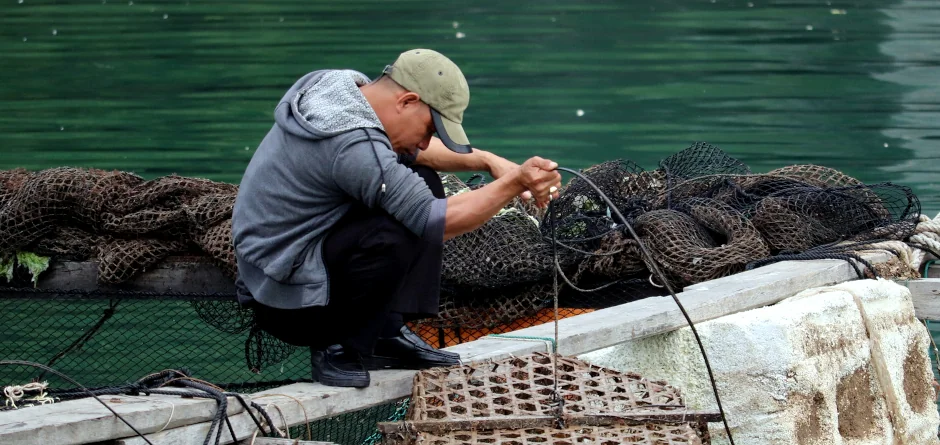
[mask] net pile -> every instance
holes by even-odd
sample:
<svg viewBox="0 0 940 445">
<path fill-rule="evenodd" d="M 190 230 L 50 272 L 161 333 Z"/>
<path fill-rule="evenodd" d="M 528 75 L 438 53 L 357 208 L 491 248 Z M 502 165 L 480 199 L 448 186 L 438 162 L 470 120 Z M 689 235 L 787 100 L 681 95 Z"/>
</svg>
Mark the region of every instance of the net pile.
<svg viewBox="0 0 940 445">
<path fill-rule="evenodd" d="M 919 221 L 920 203 L 909 188 L 889 183 L 865 184 L 831 168 L 809 165 L 788 166 L 763 174 L 753 174 L 748 166 L 712 145 L 700 142 L 661 161 L 656 169 L 647 171 L 632 161 L 612 160 L 584 169 L 583 174 L 603 191 L 631 224 L 652 255 L 648 258 L 588 182 L 575 176 L 561 189 L 561 196 L 545 211 L 517 198 L 479 229 L 445 242 L 440 316 L 412 324 L 425 339 L 442 347 L 490 334 L 552 320 L 550 305 L 558 275 L 560 305 L 571 315 L 665 293 L 661 280 L 650 272 L 653 261 L 664 273 L 666 282 L 676 288 L 724 276 L 783 259 L 853 258 L 854 252 L 885 241 L 908 241 Z M 121 283 L 170 254 L 191 252 L 207 254 L 232 278 L 237 271 L 231 240 L 231 213 L 238 186 L 172 175 L 147 181 L 132 173 L 72 168 L 57 168 L 34 172 L 19 169 L 0 172 L 0 259 L 21 249 L 64 259 L 98 258 L 100 282 Z M 195 310 L 206 322 L 229 334 L 246 333 L 245 351 L 251 370 L 285 359 L 292 352 L 253 328 L 253 314 L 230 301 L 195 301 Z M 442 179 L 448 197 L 482 186 L 447 174 Z"/>
<path fill-rule="evenodd" d="M 381 425 L 385 444 L 432 444 L 436 445 L 548 443 L 659 444 L 702 444 L 705 426 L 690 418 L 682 419 L 684 407 L 678 390 L 663 382 L 648 380 L 636 374 L 616 372 L 572 358 L 556 356 L 558 371 L 557 396 L 563 400 L 564 426 L 549 424 L 559 408 L 556 398 L 553 357 L 544 352 L 487 363 L 421 371 L 415 377 L 408 415 L 403 423 Z M 677 414 L 672 421 L 653 421 L 655 414 Z M 618 421 L 605 424 L 592 421 L 607 416 L 616 417 Z M 639 412 L 645 417 L 630 418 Z"/>
<path fill-rule="evenodd" d="M 834 169 L 812 165 L 793 165 L 762 174 L 753 174 L 747 165 L 708 143 L 698 143 L 661 161 L 658 169 L 646 171 L 631 161 L 612 160 L 581 171 L 605 193 L 631 224 L 652 255 L 646 259 L 626 229 L 588 182 L 574 176 L 563 188 L 547 213 L 515 201 L 480 229 L 445 242 L 445 265 L 443 277 L 442 310 L 440 318 L 423 322 L 428 328 L 489 328 L 538 313 L 550 303 L 554 270 L 559 269 L 564 285 L 560 298 L 562 307 L 602 308 L 651 295 L 665 295 L 662 285 L 652 274 L 650 261 L 655 261 L 674 289 L 728 275 L 783 259 L 858 258 L 854 253 L 882 241 L 905 241 L 913 234 L 921 212 L 919 201 L 910 188 L 889 183 L 865 184 Z M 448 178 L 447 192 L 469 189 L 455 178 Z"/>
<path fill-rule="evenodd" d="M 231 241 L 231 214 L 238 186 L 196 178 L 168 176 L 148 181 L 132 173 L 63 167 L 31 172 L 21 169 L 0 171 L 0 255 L 26 250 L 63 259 L 83 260 L 96 257 L 99 261 L 99 281 L 112 284 L 123 282 L 173 253 L 202 252 L 211 257 L 233 279 L 236 272 L 234 251 Z"/>
</svg>

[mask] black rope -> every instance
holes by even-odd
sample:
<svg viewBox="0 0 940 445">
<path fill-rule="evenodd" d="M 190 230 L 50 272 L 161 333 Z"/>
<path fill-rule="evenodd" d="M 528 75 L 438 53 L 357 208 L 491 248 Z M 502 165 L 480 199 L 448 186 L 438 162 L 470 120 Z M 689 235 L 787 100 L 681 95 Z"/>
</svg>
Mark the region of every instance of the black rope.
<svg viewBox="0 0 940 445">
<path fill-rule="evenodd" d="M 648 264 L 654 273 L 659 277 L 677 305 L 688 324 L 692 332 L 703 358 L 716 401 L 729 442 L 734 445 L 732 434 L 721 402 L 713 372 L 703 344 L 693 322 L 667 279 L 645 245 L 636 233 L 631 225 L 616 206 L 611 201 L 592 181 L 579 172 L 568 168 L 558 167 L 557 170 L 568 172 L 577 176 L 582 179 L 595 190 L 607 205 L 609 209 L 617 215 L 638 245 L 642 253 L 648 260 Z"/>
<path fill-rule="evenodd" d="M 103 311 L 101 318 L 89 329 L 80 336 L 68 346 L 51 358 L 46 365 L 51 367 L 60 359 L 70 352 L 77 349 L 81 349 L 87 342 L 91 340 L 104 324 L 114 315 L 116 308 L 120 301 L 112 299 L 109 303 L 109 307 Z M 45 375 L 45 370 L 36 378 L 41 381 Z"/>
<path fill-rule="evenodd" d="M 858 266 L 856 262 L 863 264 L 873 275 L 875 279 L 879 277 L 872 264 L 858 255 L 853 253 L 847 252 L 840 253 L 836 252 L 822 252 L 816 253 L 807 251 L 802 253 L 777 255 L 772 257 L 767 258 L 750 262 L 746 266 L 746 270 L 750 270 L 778 262 L 782 261 L 797 260 L 803 261 L 808 260 L 834 259 L 847 261 L 856 273 L 859 279 L 866 278 L 864 272 Z"/>
<path fill-rule="evenodd" d="M 15 360 L 0 360 L 0 365 L 21 365 L 35 367 L 54 374 L 64 379 L 70 383 L 86 391 L 94 398 L 103 405 L 140 437 L 149 445 L 154 445 L 146 437 L 122 416 L 115 411 L 96 395 L 92 394 L 81 384 L 67 375 L 42 364 L 27 361 Z"/>
<path fill-rule="evenodd" d="M 558 346 L 559 328 L 558 324 L 559 320 L 559 290 L 558 277 L 561 270 L 558 260 L 556 245 L 553 241 L 551 248 L 554 263 L 556 267 L 553 273 L 553 297 L 554 319 L 554 335 L 552 355 L 553 361 L 553 382 L 552 403 L 555 404 L 554 412 L 556 428 L 562 429 L 566 427 L 564 417 L 564 400 L 558 392 Z M 556 240 L 555 228 L 552 202 L 550 202 L 548 208 L 549 221 L 552 240 Z M 566 282 L 570 283 L 563 273 L 562 274 Z"/>
<path fill-rule="evenodd" d="M 107 386 L 89 389 L 79 384 L 66 376 L 43 365 L 19 361 L 0 361 L 0 365 L 5 364 L 18 364 L 34 366 L 59 375 L 81 389 L 78 390 L 49 391 L 50 395 L 62 399 L 88 395 L 103 403 L 97 396 L 104 395 L 119 395 L 124 394 L 133 396 L 148 395 L 167 395 L 188 398 L 206 398 L 216 400 L 217 410 L 210 422 L 210 427 L 203 445 L 218 444 L 221 440 L 223 419 L 234 442 L 238 440 L 227 414 L 228 402 L 227 397 L 234 397 L 243 407 L 258 429 L 265 435 L 275 436 L 274 423 L 265 409 L 255 402 L 245 400 L 242 394 L 222 391 L 192 378 L 189 372 L 184 370 L 166 370 L 146 376 L 133 383 L 117 386 Z M 111 408 L 105 405 L 113 413 L 130 426 L 132 430 L 150 444 L 152 443 Z M 252 408 L 260 413 L 269 426 L 267 434 L 262 423 L 252 410 Z M 164 388 L 171 384 L 195 390 Z"/>
<path fill-rule="evenodd" d="M 940 258 L 940 253 L 939 253 L 928 246 L 924 244 L 918 243 L 909 243 L 909 245 L 918 249 L 923 250 L 931 254 L 936 258 Z"/>
</svg>

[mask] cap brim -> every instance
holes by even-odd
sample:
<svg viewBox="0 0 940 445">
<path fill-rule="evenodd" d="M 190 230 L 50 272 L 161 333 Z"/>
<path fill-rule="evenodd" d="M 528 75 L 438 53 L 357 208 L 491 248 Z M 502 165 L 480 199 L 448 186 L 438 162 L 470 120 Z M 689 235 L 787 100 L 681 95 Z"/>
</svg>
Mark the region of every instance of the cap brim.
<svg viewBox="0 0 940 445">
<path fill-rule="evenodd" d="M 436 131 L 438 136 L 446 147 L 455 152 L 464 154 L 472 152 L 472 148 L 467 137 L 465 132 L 460 124 L 449 120 L 432 108 L 431 112 Z"/>
</svg>

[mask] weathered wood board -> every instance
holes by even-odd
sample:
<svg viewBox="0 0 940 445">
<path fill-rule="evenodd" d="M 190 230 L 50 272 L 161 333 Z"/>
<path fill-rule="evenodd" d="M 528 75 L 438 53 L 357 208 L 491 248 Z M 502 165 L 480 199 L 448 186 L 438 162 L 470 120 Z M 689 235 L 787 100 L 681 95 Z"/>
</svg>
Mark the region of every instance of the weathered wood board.
<svg viewBox="0 0 940 445">
<path fill-rule="evenodd" d="M 0 444 L 8 445 L 17 444 L 80 444 L 97 442 L 134 435 L 133 431 L 93 398 L 77 400 L 9 411 L 0 412 Z M 115 396 L 100 396 L 100 398 L 141 432 L 150 433 L 166 429 L 171 430 L 198 422 L 209 422 L 217 411 L 217 402 L 207 399 L 190 399 L 173 396 L 153 395 L 145 397 Z M 242 413 L 242 407 L 230 397 L 227 412 L 230 417 Z"/>
<path fill-rule="evenodd" d="M 49 269 L 41 274 L 35 287 L 39 289 L 54 290 L 101 291 L 130 291 L 163 293 L 161 298 L 172 298 L 172 293 L 233 294 L 235 290 L 234 281 L 223 273 L 224 272 L 207 258 L 201 257 L 173 257 L 159 263 L 151 269 L 139 274 L 127 282 L 116 285 L 102 285 L 98 283 L 98 261 L 65 261 L 52 263 Z M 7 298 L 21 296 L 12 291 L 0 291 L 0 298 Z M 42 298 L 43 294 L 30 293 L 29 298 Z"/>
<path fill-rule="evenodd" d="M 899 281 L 899 284 L 905 285 L 910 289 L 916 316 L 921 319 L 934 320 L 940 320 L 940 278 L 924 278 L 924 279 L 904 281 Z"/>
</svg>

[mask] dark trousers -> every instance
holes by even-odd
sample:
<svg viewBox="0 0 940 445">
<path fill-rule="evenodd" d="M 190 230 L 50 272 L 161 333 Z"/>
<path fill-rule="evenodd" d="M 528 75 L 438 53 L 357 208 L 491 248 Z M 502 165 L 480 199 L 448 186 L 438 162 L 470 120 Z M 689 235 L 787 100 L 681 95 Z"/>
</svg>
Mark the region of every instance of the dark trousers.
<svg viewBox="0 0 940 445">
<path fill-rule="evenodd" d="M 330 283 L 330 298 L 327 306 L 288 310 L 256 305 L 255 312 L 259 327 L 281 340 L 290 344 L 320 349 L 336 344 L 369 356 L 376 341 L 388 324 L 397 329 L 405 319 L 427 314 L 429 306 L 436 313 L 438 298 L 436 285 L 439 281 L 441 264 L 440 243 L 429 243 L 421 239 L 383 210 L 356 205 L 333 228 L 324 241 L 323 252 Z M 421 166 L 411 166 L 413 170 L 423 177 L 436 197 L 444 197 L 444 192 L 439 176 L 432 169 Z M 429 293 L 427 284 L 430 279 L 435 284 Z"/>
</svg>

